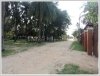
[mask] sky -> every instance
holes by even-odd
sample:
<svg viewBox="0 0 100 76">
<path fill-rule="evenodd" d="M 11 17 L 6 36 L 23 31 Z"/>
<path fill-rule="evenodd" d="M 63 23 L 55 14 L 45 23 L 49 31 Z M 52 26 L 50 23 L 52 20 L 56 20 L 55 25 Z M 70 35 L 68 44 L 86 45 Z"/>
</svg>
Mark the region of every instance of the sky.
<svg viewBox="0 0 100 76">
<path fill-rule="evenodd" d="M 67 29 L 67 34 L 71 36 L 72 36 L 72 34 L 76 29 L 77 31 L 77 26 L 76 25 L 78 21 L 79 23 L 79 16 L 83 13 L 81 13 L 83 10 L 83 8 L 81 8 L 84 4 L 85 3 L 87 2 L 85 1 L 59 1 L 58 4 L 58 8 L 62 10 L 66 10 L 71 19 L 71 23 L 72 23 L 69 27 L 68 31 Z M 83 28 L 84 28 L 85 24 L 84 26 L 81 22 L 80 27 Z"/>
</svg>

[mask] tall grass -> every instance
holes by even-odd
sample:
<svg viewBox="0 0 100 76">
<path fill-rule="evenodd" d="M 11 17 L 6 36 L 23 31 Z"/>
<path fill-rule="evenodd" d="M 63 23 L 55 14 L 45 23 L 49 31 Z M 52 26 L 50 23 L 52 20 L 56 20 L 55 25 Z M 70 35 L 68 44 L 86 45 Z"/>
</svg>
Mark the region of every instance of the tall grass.
<svg viewBox="0 0 100 76">
<path fill-rule="evenodd" d="M 70 49 L 80 51 L 84 51 L 84 50 L 83 46 L 79 43 L 81 42 L 75 41 L 74 41 L 70 47 Z"/>
</svg>

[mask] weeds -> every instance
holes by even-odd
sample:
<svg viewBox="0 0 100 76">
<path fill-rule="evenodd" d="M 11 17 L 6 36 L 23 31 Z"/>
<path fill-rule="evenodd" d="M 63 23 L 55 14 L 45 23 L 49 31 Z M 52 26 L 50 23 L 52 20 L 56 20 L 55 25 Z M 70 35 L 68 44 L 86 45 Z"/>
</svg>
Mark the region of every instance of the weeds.
<svg viewBox="0 0 100 76">
<path fill-rule="evenodd" d="M 70 49 L 80 51 L 84 51 L 84 49 L 82 45 L 77 41 L 74 41 L 71 46 Z"/>
<path fill-rule="evenodd" d="M 91 72 L 80 69 L 81 68 L 77 65 L 71 64 L 65 64 L 63 69 L 60 70 L 60 72 L 57 68 L 57 74 L 93 74 Z"/>
</svg>

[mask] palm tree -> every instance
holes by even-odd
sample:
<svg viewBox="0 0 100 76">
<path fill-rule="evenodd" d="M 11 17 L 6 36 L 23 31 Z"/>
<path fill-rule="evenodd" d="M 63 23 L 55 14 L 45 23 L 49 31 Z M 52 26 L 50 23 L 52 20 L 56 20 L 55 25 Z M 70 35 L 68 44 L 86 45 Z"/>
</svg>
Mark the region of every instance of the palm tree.
<svg viewBox="0 0 100 76">
<path fill-rule="evenodd" d="M 37 25 L 39 28 L 38 36 L 40 42 L 41 40 L 41 33 L 42 29 L 40 28 L 42 28 L 44 23 L 47 25 L 51 22 L 55 20 L 56 18 L 56 7 L 54 3 L 50 2 L 32 2 L 31 5 L 31 11 L 32 13 L 38 21 L 38 25 Z"/>
<path fill-rule="evenodd" d="M 63 35 L 66 30 L 71 23 L 70 20 L 70 18 L 66 11 L 62 11 L 58 10 L 57 17 L 57 18 L 52 24 L 52 26 L 54 30 L 55 31 L 53 35 L 57 38 L 59 38 L 59 36 Z M 50 28 L 49 27 L 49 29 L 50 29 Z"/>
</svg>

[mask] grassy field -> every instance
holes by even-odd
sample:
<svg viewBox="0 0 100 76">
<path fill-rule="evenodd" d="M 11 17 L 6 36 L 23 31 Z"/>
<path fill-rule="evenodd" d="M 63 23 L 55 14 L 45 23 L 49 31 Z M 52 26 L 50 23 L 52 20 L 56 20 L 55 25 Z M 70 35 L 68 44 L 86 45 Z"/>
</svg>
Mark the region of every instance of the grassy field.
<svg viewBox="0 0 100 76">
<path fill-rule="evenodd" d="M 5 51 L 2 52 L 2 55 L 3 57 L 15 54 L 20 52 L 25 51 L 29 48 L 36 46 L 41 46 L 45 44 L 44 42 L 39 43 L 37 42 L 28 42 L 25 40 L 18 40 L 15 42 L 12 40 L 6 40 L 5 42 L 4 40 L 4 45 Z"/>
<path fill-rule="evenodd" d="M 70 49 L 80 51 L 84 51 L 84 49 L 82 45 L 77 41 L 74 41 L 71 46 Z"/>
<path fill-rule="evenodd" d="M 57 74 L 92 74 L 94 72 L 85 71 L 87 70 L 82 70 L 78 65 L 72 64 L 65 64 L 63 68 L 64 69 L 58 70 L 57 68 Z"/>
</svg>

